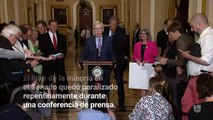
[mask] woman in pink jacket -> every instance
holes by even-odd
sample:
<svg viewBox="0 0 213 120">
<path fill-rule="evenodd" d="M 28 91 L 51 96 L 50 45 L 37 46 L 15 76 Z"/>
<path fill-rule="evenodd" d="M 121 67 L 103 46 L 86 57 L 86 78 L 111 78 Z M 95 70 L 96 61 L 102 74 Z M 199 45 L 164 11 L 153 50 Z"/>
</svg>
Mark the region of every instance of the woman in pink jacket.
<svg viewBox="0 0 213 120">
<path fill-rule="evenodd" d="M 150 40 L 150 34 L 147 29 L 142 29 L 140 32 L 139 36 L 141 41 L 136 43 L 134 47 L 134 50 L 133 61 L 137 62 L 138 65 L 144 65 L 146 63 L 154 63 L 155 61 L 156 56 L 157 58 L 158 52 L 158 51 L 156 43 Z M 147 94 L 147 90 L 142 90 L 142 96 L 148 95 Z"/>
</svg>

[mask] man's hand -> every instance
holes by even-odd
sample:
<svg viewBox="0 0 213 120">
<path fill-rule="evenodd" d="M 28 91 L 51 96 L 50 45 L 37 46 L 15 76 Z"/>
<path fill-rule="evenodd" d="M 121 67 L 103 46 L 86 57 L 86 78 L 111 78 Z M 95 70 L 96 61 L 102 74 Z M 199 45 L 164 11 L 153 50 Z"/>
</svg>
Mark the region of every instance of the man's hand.
<svg viewBox="0 0 213 120">
<path fill-rule="evenodd" d="M 128 57 L 128 56 L 124 56 L 124 57 L 127 61 Z"/>
<path fill-rule="evenodd" d="M 161 57 L 160 59 L 159 57 L 159 60 L 160 64 L 164 65 L 168 64 L 167 63 L 168 58 Z"/>
<path fill-rule="evenodd" d="M 25 55 L 26 53 L 27 58 L 32 57 L 34 56 L 32 52 L 28 49 L 27 49 L 25 50 L 24 51 Z"/>
<path fill-rule="evenodd" d="M 30 62 L 31 66 L 31 68 L 32 68 L 38 65 L 39 63 L 37 59 L 34 60 Z"/>
<path fill-rule="evenodd" d="M 56 59 L 60 59 L 64 58 L 64 54 L 62 53 L 56 57 L 58 58 Z"/>
<path fill-rule="evenodd" d="M 179 49 L 178 50 L 178 51 L 182 53 L 181 54 L 185 59 L 189 59 L 191 55 L 190 54 L 189 55 L 190 51 L 183 51 Z"/>
</svg>

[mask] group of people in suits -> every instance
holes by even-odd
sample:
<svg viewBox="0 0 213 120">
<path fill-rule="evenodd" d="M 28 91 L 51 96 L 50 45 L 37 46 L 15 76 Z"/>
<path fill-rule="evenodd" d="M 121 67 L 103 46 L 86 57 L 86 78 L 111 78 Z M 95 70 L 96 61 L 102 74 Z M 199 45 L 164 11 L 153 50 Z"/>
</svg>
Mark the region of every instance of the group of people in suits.
<svg viewBox="0 0 213 120">
<path fill-rule="evenodd" d="M 57 31 L 58 25 L 57 20 L 51 20 L 48 22 L 49 30 L 45 29 L 47 28 L 45 21 L 38 21 L 37 25 L 38 29 L 38 32 L 32 28 L 27 25 L 22 25 L 18 26 L 14 24 L 5 25 L 1 31 L 0 40 L 0 50 L 1 54 L 0 59 L 0 64 L 1 68 L 0 73 L 0 86 L 2 99 L 0 100 L 1 106 L 3 106 L 9 103 L 10 96 L 12 92 L 15 88 L 19 87 L 25 84 L 28 80 L 26 76 L 27 75 L 35 73 L 42 75 L 44 79 L 44 85 L 52 85 L 55 78 L 56 82 L 57 88 L 60 86 L 64 86 L 68 85 L 65 69 L 65 65 L 64 62 L 67 50 L 66 37 Z M 41 64 L 44 69 L 39 72 L 32 69 L 36 67 Z M 61 91 L 57 89 L 57 94 L 68 94 L 68 90 Z M 55 100 L 60 103 L 67 102 L 60 99 Z M 37 51 L 40 51 L 40 54 L 37 54 Z M 35 51 L 29 51 L 33 49 Z M 37 39 L 39 41 L 34 41 Z"/>
</svg>

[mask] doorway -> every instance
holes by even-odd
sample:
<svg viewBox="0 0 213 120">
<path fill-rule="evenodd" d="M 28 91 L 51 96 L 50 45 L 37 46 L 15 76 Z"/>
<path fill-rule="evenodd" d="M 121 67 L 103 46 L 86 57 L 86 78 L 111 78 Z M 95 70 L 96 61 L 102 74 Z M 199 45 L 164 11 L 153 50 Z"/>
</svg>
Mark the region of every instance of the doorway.
<svg viewBox="0 0 213 120">
<path fill-rule="evenodd" d="M 79 17 L 79 28 L 80 32 L 79 32 L 80 34 L 82 30 L 87 26 L 89 29 L 91 33 L 91 35 L 93 34 L 92 31 L 93 31 L 92 28 L 93 23 L 92 22 L 93 20 L 92 15 L 93 17 L 92 8 L 91 6 L 87 1 L 84 6 L 80 4 Z M 83 46 L 85 42 L 85 38 L 84 40 L 81 36 L 80 39 L 80 46 Z"/>
</svg>

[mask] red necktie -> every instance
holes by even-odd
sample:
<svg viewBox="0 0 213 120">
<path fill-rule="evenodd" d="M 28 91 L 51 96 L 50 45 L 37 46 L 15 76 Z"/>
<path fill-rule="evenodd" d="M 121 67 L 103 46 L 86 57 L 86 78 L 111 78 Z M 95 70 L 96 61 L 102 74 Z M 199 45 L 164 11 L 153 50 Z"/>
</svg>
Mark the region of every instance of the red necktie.
<svg viewBox="0 0 213 120">
<path fill-rule="evenodd" d="M 53 32 L 53 41 L 54 49 L 57 50 L 57 42 L 55 34 Z"/>
</svg>

